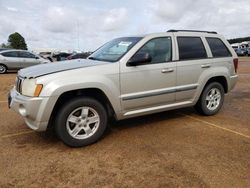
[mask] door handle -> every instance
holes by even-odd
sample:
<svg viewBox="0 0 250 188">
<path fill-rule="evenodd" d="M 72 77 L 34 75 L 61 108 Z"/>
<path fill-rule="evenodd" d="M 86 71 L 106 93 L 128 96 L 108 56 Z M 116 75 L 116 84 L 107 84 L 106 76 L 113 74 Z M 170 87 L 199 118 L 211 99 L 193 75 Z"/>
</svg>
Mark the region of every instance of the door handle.
<svg viewBox="0 0 250 188">
<path fill-rule="evenodd" d="M 210 68 L 211 66 L 211 64 L 205 64 L 200 66 L 202 67 L 200 68 Z"/>
<path fill-rule="evenodd" d="M 161 72 L 164 73 L 169 73 L 174 71 L 174 69 L 168 68 L 164 69 L 163 68 Z"/>
</svg>

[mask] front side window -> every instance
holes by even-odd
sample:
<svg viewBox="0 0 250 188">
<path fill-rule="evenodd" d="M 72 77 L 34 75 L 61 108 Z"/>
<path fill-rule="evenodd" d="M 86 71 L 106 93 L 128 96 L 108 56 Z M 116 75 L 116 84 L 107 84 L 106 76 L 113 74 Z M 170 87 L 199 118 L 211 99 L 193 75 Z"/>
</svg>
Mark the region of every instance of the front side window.
<svg viewBox="0 0 250 188">
<path fill-rule="evenodd" d="M 156 38 L 149 41 L 138 51 L 137 52 L 135 55 L 144 53 L 149 54 L 149 55 L 151 58 L 151 62 L 148 62 L 152 64 L 156 63 L 160 63 L 167 62 L 172 60 L 172 46 L 171 37 L 162 37 L 160 38 Z"/>
<path fill-rule="evenodd" d="M 138 42 L 143 38 L 140 37 L 125 37 L 121 38 L 118 38 L 111 41 L 105 44 L 93 53 L 88 59 L 103 61 L 115 62 L 119 60 Z"/>
<path fill-rule="evenodd" d="M 36 58 L 36 56 L 35 55 L 28 52 L 24 52 L 20 51 L 19 53 L 19 57 L 24 58 Z"/>
<path fill-rule="evenodd" d="M 207 58 L 207 54 L 204 46 L 202 41 L 200 37 L 177 37 L 178 46 L 179 52 L 179 60 L 185 60 L 198 59 Z"/>
<path fill-rule="evenodd" d="M 232 56 L 228 49 L 222 41 L 218 38 L 209 38 L 207 37 L 206 39 L 208 43 L 212 53 L 213 57 L 228 57 Z"/>
<path fill-rule="evenodd" d="M 6 52 L 2 53 L 1 52 L 2 56 L 7 57 L 18 57 L 18 56 L 17 52 L 13 51 L 9 52 Z"/>
</svg>

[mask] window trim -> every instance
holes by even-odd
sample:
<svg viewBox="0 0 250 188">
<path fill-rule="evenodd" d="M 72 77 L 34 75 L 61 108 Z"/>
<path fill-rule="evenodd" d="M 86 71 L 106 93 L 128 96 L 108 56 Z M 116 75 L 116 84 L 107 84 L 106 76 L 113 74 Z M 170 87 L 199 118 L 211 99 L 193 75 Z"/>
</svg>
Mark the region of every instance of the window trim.
<svg viewBox="0 0 250 188">
<path fill-rule="evenodd" d="M 12 58 L 18 58 L 18 52 L 16 51 L 5 51 L 7 52 L 2 52 L 1 55 L 5 57 Z M 3 55 L 7 53 L 16 53 L 16 56 L 4 56 L 6 55 Z"/>
<path fill-rule="evenodd" d="M 207 41 L 208 47 L 209 47 L 211 52 L 212 58 L 225 58 L 232 57 L 233 56 L 231 52 L 223 41 L 224 40 L 219 39 L 221 38 L 215 37 L 205 37 L 206 43 Z M 222 42 L 222 43 L 228 52 L 229 54 L 229 56 L 224 56 L 216 57 L 214 56 L 211 48 L 209 43 L 207 39 L 217 39 Z"/>
<path fill-rule="evenodd" d="M 204 43 L 201 36 L 176 36 L 176 40 L 178 51 L 178 60 L 175 61 L 189 61 L 198 60 L 209 59 L 210 57 L 209 58 L 208 53 Z M 178 38 L 198 38 L 202 41 L 201 42 L 206 54 L 206 57 L 200 58 L 196 58 L 184 59 L 180 59 L 180 52 L 179 47 Z"/>
<path fill-rule="evenodd" d="M 25 53 L 30 55 L 30 54 L 34 56 L 34 58 L 32 57 L 26 57 L 18 56 L 18 58 L 23 58 L 32 59 L 36 59 L 36 56 L 30 52 L 24 51 L 18 51 L 18 55 L 22 53 Z"/>
<path fill-rule="evenodd" d="M 156 63 L 145 64 L 137 65 L 135 66 L 143 66 L 147 65 L 145 66 L 159 64 L 163 63 L 167 63 L 174 62 L 173 59 L 173 42 L 172 38 L 173 40 L 172 36 L 160 36 L 162 37 L 158 37 L 152 38 L 145 42 L 134 54 L 130 57 L 128 61 L 138 52 L 145 46 L 143 45 L 145 45 L 149 42 L 156 39 L 166 38 L 170 38 L 171 44 L 171 54 L 170 59 L 171 60 L 167 61 Z M 126 62 L 126 67 L 130 67 L 128 64 L 128 62 Z"/>
</svg>

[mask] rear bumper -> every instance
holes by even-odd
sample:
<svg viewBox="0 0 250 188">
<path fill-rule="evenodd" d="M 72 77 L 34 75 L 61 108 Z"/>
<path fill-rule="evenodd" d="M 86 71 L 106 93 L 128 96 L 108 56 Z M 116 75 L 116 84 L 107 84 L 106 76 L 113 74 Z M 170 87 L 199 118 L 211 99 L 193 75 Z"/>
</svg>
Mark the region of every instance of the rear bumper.
<svg viewBox="0 0 250 188">
<path fill-rule="evenodd" d="M 48 125 L 48 121 L 42 121 L 43 117 L 42 117 L 44 109 L 45 104 L 48 102 L 48 98 L 42 97 L 28 97 L 21 95 L 14 89 L 12 89 L 9 94 L 8 96 L 8 100 L 9 108 L 10 108 L 19 114 L 23 117 L 28 127 L 36 131 L 44 131 L 46 130 Z"/>
<path fill-rule="evenodd" d="M 235 76 L 230 76 L 230 80 L 229 84 L 230 82 L 229 86 L 228 91 L 230 91 L 234 88 L 236 84 L 238 79 L 238 75 L 233 75 Z"/>
</svg>

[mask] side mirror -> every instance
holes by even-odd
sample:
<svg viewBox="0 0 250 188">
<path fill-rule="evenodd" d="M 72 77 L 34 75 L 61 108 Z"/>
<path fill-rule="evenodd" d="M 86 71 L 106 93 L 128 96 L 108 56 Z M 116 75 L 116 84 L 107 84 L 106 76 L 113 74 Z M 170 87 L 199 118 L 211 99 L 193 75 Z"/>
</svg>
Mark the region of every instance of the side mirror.
<svg viewBox="0 0 250 188">
<path fill-rule="evenodd" d="M 39 57 L 37 56 L 35 56 L 35 59 L 39 59 Z"/>
<path fill-rule="evenodd" d="M 127 62 L 127 66 L 133 66 L 142 65 L 148 63 L 152 61 L 152 58 L 149 53 L 137 53 Z"/>
</svg>

